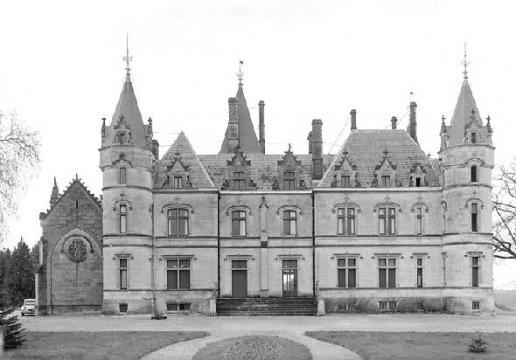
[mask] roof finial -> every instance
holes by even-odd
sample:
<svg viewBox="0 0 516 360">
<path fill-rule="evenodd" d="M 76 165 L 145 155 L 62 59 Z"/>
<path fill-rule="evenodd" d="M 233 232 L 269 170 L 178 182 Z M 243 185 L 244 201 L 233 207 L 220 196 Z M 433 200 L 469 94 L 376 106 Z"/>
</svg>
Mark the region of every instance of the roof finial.
<svg viewBox="0 0 516 360">
<path fill-rule="evenodd" d="M 463 73 L 464 75 L 464 79 L 466 82 L 468 78 L 468 74 L 467 67 L 468 66 L 470 62 L 467 59 L 466 42 L 464 42 L 464 59 L 462 63 L 464 67 Z"/>
<path fill-rule="evenodd" d="M 127 32 L 126 35 L 126 56 L 123 58 L 126 63 L 126 75 L 128 80 L 130 77 L 130 72 L 131 68 L 130 67 L 130 63 L 132 60 L 132 56 L 129 55 L 128 35 L 128 33 Z"/>
<path fill-rule="evenodd" d="M 243 61 L 241 59 L 240 61 L 239 70 L 237 74 L 237 75 L 239 82 L 239 86 L 242 86 L 243 76 L 244 74 L 242 70 Z"/>
</svg>

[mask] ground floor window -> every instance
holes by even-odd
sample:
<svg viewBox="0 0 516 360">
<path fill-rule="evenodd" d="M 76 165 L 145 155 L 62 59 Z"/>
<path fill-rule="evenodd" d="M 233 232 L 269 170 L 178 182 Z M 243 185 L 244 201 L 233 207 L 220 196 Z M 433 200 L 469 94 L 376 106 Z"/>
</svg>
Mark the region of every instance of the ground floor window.
<svg viewBox="0 0 516 360">
<path fill-rule="evenodd" d="M 179 258 L 175 259 L 171 259 L 167 260 L 167 290 L 190 289 L 190 258 Z"/>
<path fill-rule="evenodd" d="M 356 270 L 357 272 L 356 266 L 357 266 L 356 262 L 356 258 L 337 258 L 338 276 L 338 285 L 336 285 L 340 288 L 356 288 Z"/>
<path fill-rule="evenodd" d="M 395 311 L 397 308 L 397 302 L 395 301 L 380 301 L 379 304 L 379 309 L 382 311 Z"/>
<path fill-rule="evenodd" d="M 378 267 L 379 265 L 379 288 L 392 288 L 396 287 L 396 258 L 379 258 Z"/>
<path fill-rule="evenodd" d="M 128 309 L 128 304 L 124 303 L 120 303 L 122 304 L 119 304 L 119 312 L 122 313 L 127 313 Z"/>
<path fill-rule="evenodd" d="M 168 313 L 181 312 L 186 312 L 190 311 L 190 304 L 188 303 L 167 303 L 167 311 Z"/>
<path fill-rule="evenodd" d="M 478 301 L 473 301 L 472 304 L 472 309 L 475 310 L 480 310 L 480 302 Z"/>
</svg>

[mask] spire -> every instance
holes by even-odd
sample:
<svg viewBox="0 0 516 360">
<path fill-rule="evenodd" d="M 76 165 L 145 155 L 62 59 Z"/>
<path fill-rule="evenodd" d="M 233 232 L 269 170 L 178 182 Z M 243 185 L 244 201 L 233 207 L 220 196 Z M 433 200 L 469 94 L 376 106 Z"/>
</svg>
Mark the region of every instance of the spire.
<svg viewBox="0 0 516 360">
<path fill-rule="evenodd" d="M 102 146 L 121 145 L 133 145 L 142 148 L 150 148 L 152 142 L 147 138 L 153 134 L 147 134 L 134 91 L 130 76 L 130 63 L 133 57 L 129 55 L 128 36 L 126 42 L 126 56 L 123 58 L 126 64 L 126 80 L 124 83 L 123 88 L 110 125 L 105 128 Z"/>
<path fill-rule="evenodd" d="M 50 201 L 50 206 L 52 207 L 57 201 L 59 197 L 59 191 L 56 180 L 56 177 L 54 177 L 54 187 L 53 185 Z"/>
<path fill-rule="evenodd" d="M 467 67 L 468 66 L 470 62 L 467 59 L 467 54 L 466 41 L 464 44 L 464 59 L 462 62 L 462 64 L 464 68 L 463 72 L 463 76 L 464 82 L 467 82 L 468 78 L 468 74 Z"/>
<path fill-rule="evenodd" d="M 126 56 L 123 58 L 126 63 L 126 69 L 125 67 L 126 73 L 126 81 L 128 82 L 132 81 L 130 79 L 130 72 L 131 68 L 130 67 L 130 63 L 132 60 L 132 56 L 129 55 L 128 34 L 127 32 L 126 37 Z"/>
</svg>

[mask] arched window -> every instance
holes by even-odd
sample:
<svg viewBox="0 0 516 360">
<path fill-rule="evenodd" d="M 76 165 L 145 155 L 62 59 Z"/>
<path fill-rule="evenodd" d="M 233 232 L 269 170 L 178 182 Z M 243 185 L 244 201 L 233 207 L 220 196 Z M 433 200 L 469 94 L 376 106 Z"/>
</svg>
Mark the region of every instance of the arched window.
<svg viewBox="0 0 516 360">
<path fill-rule="evenodd" d="M 337 210 L 338 234 L 341 235 L 355 235 L 355 207 L 344 207 Z"/>
<path fill-rule="evenodd" d="M 167 210 L 167 214 L 168 236 L 189 236 L 189 210 L 182 208 L 173 208 Z"/>
<path fill-rule="evenodd" d="M 126 169 L 125 167 L 121 167 L 119 170 L 119 184 L 126 184 Z"/>
<path fill-rule="evenodd" d="M 234 210 L 232 213 L 232 236 L 238 236 L 242 237 L 246 236 L 247 222 L 247 216 L 246 211 L 242 210 Z"/>
<path fill-rule="evenodd" d="M 286 210 L 284 211 L 283 212 L 283 235 L 297 235 L 297 215 L 296 211 L 292 210 Z"/>
<path fill-rule="evenodd" d="M 478 180 L 478 169 L 476 165 L 472 165 L 474 166 L 471 166 L 470 171 L 471 182 L 477 182 Z"/>
<path fill-rule="evenodd" d="M 119 208 L 119 229 L 121 234 L 123 234 L 127 233 L 127 205 L 123 204 L 121 204 Z"/>
<path fill-rule="evenodd" d="M 473 202 L 472 204 L 471 202 L 471 231 L 474 232 L 478 232 L 479 226 L 479 214 L 478 203 Z"/>
</svg>

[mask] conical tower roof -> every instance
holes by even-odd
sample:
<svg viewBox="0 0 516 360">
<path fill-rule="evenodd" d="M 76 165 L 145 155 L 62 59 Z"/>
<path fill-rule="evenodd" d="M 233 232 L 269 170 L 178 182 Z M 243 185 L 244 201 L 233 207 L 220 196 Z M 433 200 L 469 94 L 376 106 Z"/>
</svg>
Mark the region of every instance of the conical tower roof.
<svg viewBox="0 0 516 360">
<path fill-rule="evenodd" d="M 243 91 L 243 86 L 240 82 L 236 97 L 238 104 L 238 129 L 240 150 L 247 154 L 258 154 L 262 152 L 254 127 Z M 223 142 L 219 154 L 228 153 L 232 153 L 229 147 L 229 125 L 226 130 Z"/>
</svg>

